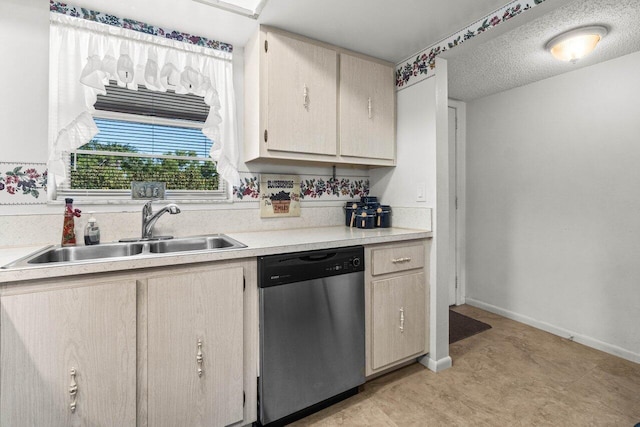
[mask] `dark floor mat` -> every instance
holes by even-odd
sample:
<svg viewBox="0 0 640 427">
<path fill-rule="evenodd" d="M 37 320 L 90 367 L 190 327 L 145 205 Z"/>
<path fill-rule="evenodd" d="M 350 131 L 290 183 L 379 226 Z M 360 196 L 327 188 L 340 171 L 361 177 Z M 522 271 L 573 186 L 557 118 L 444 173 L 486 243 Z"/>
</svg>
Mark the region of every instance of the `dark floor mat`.
<svg viewBox="0 0 640 427">
<path fill-rule="evenodd" d="M 449 310 L 449 343 L 451 344 L 474 335 L 491 328 L 492 326 L 451 310 Z"/>
</svg>

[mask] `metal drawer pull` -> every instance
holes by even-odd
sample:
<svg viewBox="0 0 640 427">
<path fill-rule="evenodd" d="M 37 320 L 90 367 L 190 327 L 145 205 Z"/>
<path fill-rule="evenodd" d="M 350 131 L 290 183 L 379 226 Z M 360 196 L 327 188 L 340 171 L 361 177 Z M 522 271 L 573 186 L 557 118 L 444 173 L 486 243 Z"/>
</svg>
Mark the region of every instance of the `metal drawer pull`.
<svg viewBox="0 0 640 427">
<path fill-rule="evenodd" d="M 372 101 L 370 96 L 368 99 L 368 118 L 371 119 L 372 119 Z"/>
<path fill-rule="evenodd" d="M 198 372 L 198 377 L 202 377 L 204 371 L 203 370 L 203 364 L 204 358 L 203 360 L 202 345 L 202 340 L 198 338 L 197 349 L 198 347 L 196 359 L 198 367 L 197 373 Z"/>
<path fill-rule="evenodd" d="M 303 91 L 303 104 L 304 108 L 308 110 L 309 108 L 309 98 L 308 89 L 306 84 L 304 84 Z"/>
<path fill-rule="evenodd" d="M 404 320 L 405 322 L 404 313 L 404 309 L 402 306 L 400 309 L 400 326 L 399 328 L 401 333 L 404 333 Z"/>
<path fill-rule="evenodd" d="M 392 263 L 400 263 L 409 262 L 412 260 L 411 257 L 404 257 L 400 258 L 392 259 Z"/>
<path fill-rule="evenodd" d="M 69 393 L 71 398 L 70 409 L 71 413 L 75 413 L 76 408 L 77 404 L 77 396 L 78 388 L 76 380 L 76 369 L 72 367 L 70 371 L 71 379 L 71 381 L 69 389 Z"/>
</svg>

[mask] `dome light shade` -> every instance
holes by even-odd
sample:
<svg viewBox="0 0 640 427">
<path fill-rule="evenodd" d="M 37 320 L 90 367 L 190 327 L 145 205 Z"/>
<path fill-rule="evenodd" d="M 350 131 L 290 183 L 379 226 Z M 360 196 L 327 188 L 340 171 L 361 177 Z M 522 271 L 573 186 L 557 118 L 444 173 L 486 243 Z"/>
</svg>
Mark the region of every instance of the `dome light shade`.
<svg viewBox="0 0 640 427">
<path fill-rule="evenodd" d="M 545 46 L 556 59 L 574 63 L 579 59 L 587 55 L 593 51 L 598 43 L 607 33 L 607 28 L 603 26 L 589 26 L 574 29 L 561 34 L 550 40 Z"/>
</svg>

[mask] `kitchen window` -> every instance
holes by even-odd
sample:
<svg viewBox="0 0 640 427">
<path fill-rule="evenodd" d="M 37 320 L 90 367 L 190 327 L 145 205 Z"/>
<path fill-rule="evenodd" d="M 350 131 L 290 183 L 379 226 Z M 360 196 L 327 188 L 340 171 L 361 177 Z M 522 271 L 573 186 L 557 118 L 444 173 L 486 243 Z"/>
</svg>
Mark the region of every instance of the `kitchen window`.
<svg viewBox="0 0 640 427">
<path fill-rule="evenodd" d="M 59 190 L 60 195 L 80 196 L 85 195 L 119 197 L 129 198 L 131 181 L 153 181 L 166 182 L 168 199 L 226 199 L 225 181 L 219 177 L 215 162 L 208 156 L 213 142 L 200 131 L 209 113 L 209 107 L 200 96 L 189 94 L 178 94 L 173 90 L 154 92 L 140 85 L 136 91 L 118 86 L 115 80 L 105 87 L 107 95 L 98 95 L 93 116 L 98 132 L 88 143 L 80 147 L 68 156 L 68 179 Z"/>
<path fill-rule="evenodd" d="M 130 199 L 132 181 L 158 181 L 167 183 L 166 199 L 205 201 L 228 199 L 230 184 L 239 185 L 237 168 L 238 156 L 231 46 L 192 36 L 175 37 L 176 33 L 97 12 L 80 11 L 62 4 L 55 4 L 50 15 L 50 131 L 48 167 L 53 199 L 68 197 L 99 200 Z"/>
</svg>

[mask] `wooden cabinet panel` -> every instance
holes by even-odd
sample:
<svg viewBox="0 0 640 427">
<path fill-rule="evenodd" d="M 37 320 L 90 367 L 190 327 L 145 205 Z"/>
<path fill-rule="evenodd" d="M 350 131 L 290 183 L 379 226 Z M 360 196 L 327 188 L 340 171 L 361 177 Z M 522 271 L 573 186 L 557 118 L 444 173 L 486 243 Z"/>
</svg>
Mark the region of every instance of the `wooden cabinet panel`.
<svg viewBox="0 0 640 427">
<path fill-rule="evenodd" d="M 402 271 L 419 268 L 423 268 L 425 264 L 425 253 L 423 244 L 416 244 L 407 246 L 396 246 L 389 248 L 372 249 L 372 275 L 378 275 Z"/>
<path fill-rule="evenodd" d="M 382 280 L 373 281 L 371 292 L 372 339 L 371 364 L 373 369 L 380 369 L 397 361 L 425 352 L 426 309 L 425 302 L 426 282 L 424 272 L 415 274 L 405 275 Z"/>
<path fill-rule="evenodd" d="M 326 48 L 273 32 L 268 32 L 266 38 L 268 45 L 268 51 L 266 55 L 267 71 L 267 125 L 268 137 L 267 146 L 269 150 L 274 150 L 327 155 L 337 155 L 337 52 Z"/>
<path fill-rule="evenodd" d="M 395 81 L 393 64 L 271 27 L 261 26 L 259 31 L 250 38 L 245 47 L 244 111 L 245 139 L 244 153 L 245 161 L 262 160 L 290 161 L 309 163 L 373 166 L 395 166 Z M 369 97 L 371 101 L 371 115 L 369 115 Z"/>
<path fill-rule="evenodd" d="M 409 242 L 403 242 L 375 245 L 365 247 L 365 269 L 366 364 L 366 373 L 367 377 L 388 371 L 427 353 L 429 348 L 429 256 L 430 240 L 414 240 Z"/>
<path fill-rule="evenodd" d="M 340 102 L 339 106 L 340 116 L 340 155 L 345 156 L 393 160 L 395 156 L 395 103 L 394 70 L 392 66 L 385 65 L 343 53 L 340 57 Z"/>
<path fill-rule="evenodd" d="M 40 426 L 136 426 L 136 286 L 134 280 L 98 284 L 91 284 L 47 291 L 3 296 L 0 300 L 0 423 L 1 427 Z M 74 400 L 70 394 L 72 380 L 78 385 Z M 76 401 L 75 411 L 71 411 L 71 402 Z M 75 378 L 71 374 L 71 369 L 75 369 Z"/>
<path fill-rule="evenodd" d="M 148 304 L 147 309 L 148 330 L 147 334 L 148 358 L 147 374 L 148 388 L 148 425 L 153 427 L 183 425 L 192 427 L 203 426 L 223 426 L 243 421 L 243 267 L 232 267 L 149 278 L 147 285 Z"/>
</svg>

